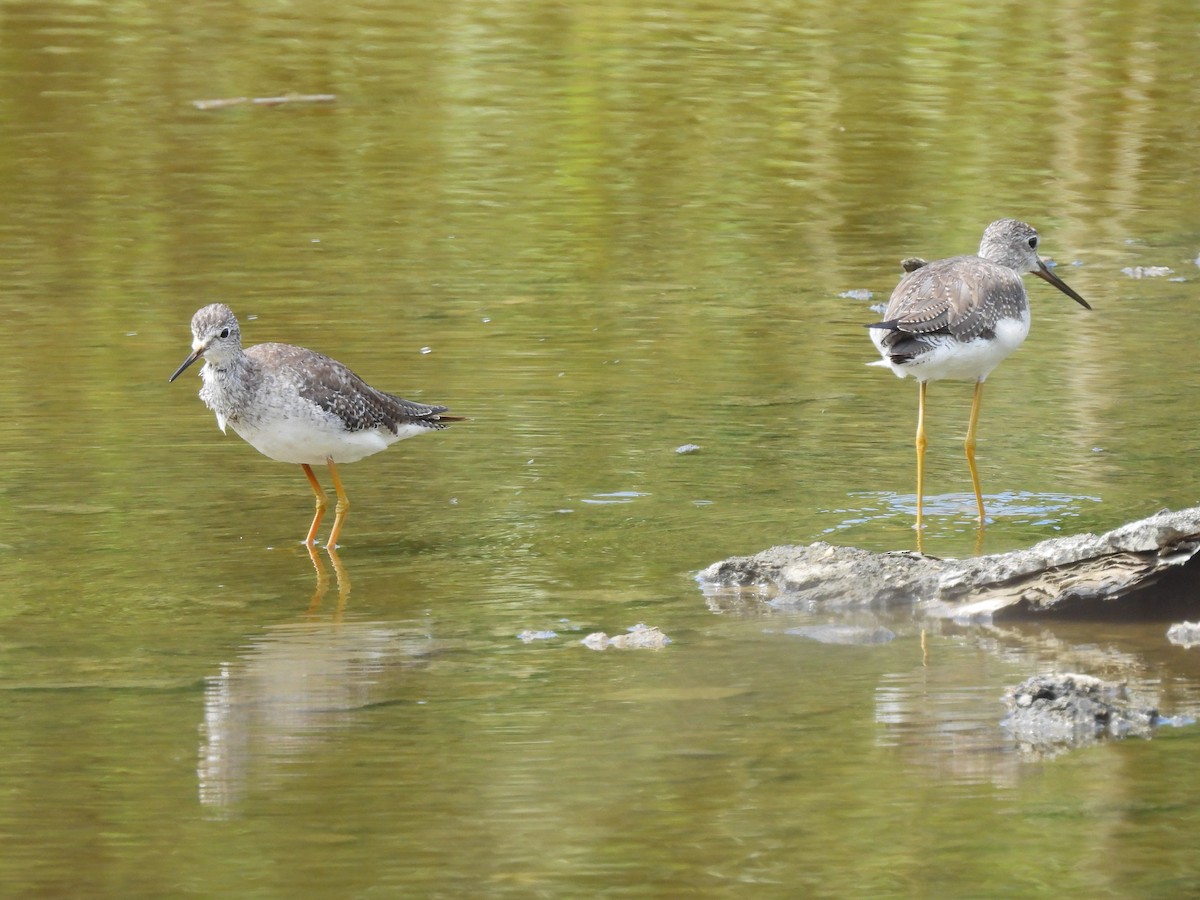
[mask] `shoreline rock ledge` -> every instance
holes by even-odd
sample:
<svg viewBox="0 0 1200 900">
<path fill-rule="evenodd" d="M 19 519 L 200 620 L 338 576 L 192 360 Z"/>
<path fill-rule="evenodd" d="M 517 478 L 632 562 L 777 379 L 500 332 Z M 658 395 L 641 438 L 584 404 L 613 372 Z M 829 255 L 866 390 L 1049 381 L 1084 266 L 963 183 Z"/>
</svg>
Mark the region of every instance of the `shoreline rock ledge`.
<svg viewBox="0 0 1200 900">
<path fill-rule="evenodd" d="M 733 557 L 710 565 L 696 576 L 707 592 L 752 587 L 773 592 L 772 605 L 786 608 L 818 604 L 831 609 L 912 607 L 925 616 L 963 620 L 984 619 L 1003 614 L 1114 612 L 1119 601 L 1137 601 L 1132 615 L 1168 615 L 1200 604 L 1200 560 L 1194 560 L 1200 548 L 1200 506 L 1176 511 L 1165 510 L 1100 535 L 1084 534 L 1048 539 L 1027 549 L 966 559 L 942 559 L 913 552 L 878 553 L 820 542 L 805 546 L 777 546 L 749 556 Z"/>
</svg>

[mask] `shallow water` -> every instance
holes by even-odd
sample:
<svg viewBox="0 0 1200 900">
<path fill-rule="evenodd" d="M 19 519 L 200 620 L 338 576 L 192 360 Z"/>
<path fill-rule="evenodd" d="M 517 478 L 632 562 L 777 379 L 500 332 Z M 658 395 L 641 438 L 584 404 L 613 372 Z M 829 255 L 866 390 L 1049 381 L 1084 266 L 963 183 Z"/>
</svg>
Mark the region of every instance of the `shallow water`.
<svg viewBox="0 0 1200 900">
<path fill-rule="evenodd" d="M 895 632 L 888 644 L 819 643 L 820 611 L 782 613 L 754 595 L 706 597 L 693 573 L 723 556 L 821 539 L 886 551 L 913 547 L 915 386 L 876 368 L 863 327 L 898 279 L 900 257 L 969 253 L 988 220 L 1010 214 L 1034 222 L 1061 275 L 1095 307 L 1091 314 L 1032 278 L 1033 333 L 987 382 L 978 457 L 991 520 L 982 550 L 996 552 L 1196 503 L 1194 310 L 1200 230 L 1191 124 L 1197 104 L 1190 6 L 1120 4 L 1030 18 L 1009 8 L 665 5 L 354 4 L 186 7 L 0 4 L 0 226 L 5 258 L 1 509 L 9 526 L 0 545 L 0 784 L 0 893 L 18 895 L 736 895 L 1131 894 L 1176 896 L 1197 884 L 1196 725 L 1044 759 L 1023 754 L 998 726 L 1004 687 L 1054 667 L 1119 678 L 1171 716 L 1200 709 L 1200 656 L 1165 643 L 1166 623 L 1062 623 L 931 631 L 898 615 L 837 624 Z M 248 343 L 281 339 L 334 355 L 378 386 L 472 419 L 341 470 L 354 507 L 323 589 L 301 545 L 313 503 L 302 474 L 217 431 L 191 373 L 166 384 L 188 351 L 191 312 L 218 299 L 236 309 Z M 961 449 L 971 387 L 937 383 L 930 390 L 926 551 L 947 557 L 975 552 L 974 502 Z M 661 651 L 587 651 L 579 639 L 641 623 L 659 626 L 673 641 Z M 336 103 L 195 109 L 194 99 L 336 93 Z M 1131 279 L 1122 267 L 1170 265 L 1174 276 Z"/>
</svg>

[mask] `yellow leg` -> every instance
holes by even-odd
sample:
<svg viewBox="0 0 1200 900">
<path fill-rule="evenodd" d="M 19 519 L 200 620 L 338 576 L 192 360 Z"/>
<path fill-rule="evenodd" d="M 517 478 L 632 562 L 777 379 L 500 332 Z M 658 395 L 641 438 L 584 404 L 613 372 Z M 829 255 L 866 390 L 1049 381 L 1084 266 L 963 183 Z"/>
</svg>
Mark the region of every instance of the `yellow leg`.
<svg viewBox="0 0 1200 900">
<path fill-rule="evenodd" d="M 307 535 L 303 543 L 310 547 L 314 544 L 318 528 L 327 505 L 327 497 L 309 465 L 301 464 L 315 496 L 315 514 Z"/>
<path fill-rule="evenodd" d="M 927 381 L 919 381 L 919 399 L 917 428 L 915 444 L 917 455 L 917 482 L 916 513 L 916 526 L 919 536 L 922 526 L 923 491 L 925 454 L 928 442 L 925 434 L 924 419 Z"/>
<path fill-rule="evenodd" d="M 977 502 L 979 523 L 981 527 L 985 524 L 985 511 L 975 459 L 976 439 L 976 432 L 980 409 L 983 386 L 983 381 L 977 381 L 975 386 L 965 446 L 965 450 Z"/>
<path fill-rule="evenodd" d="M 350 503 L 344 491 L 342 483 L 332 458 L 327 458 L 327 464 L 330 471 L 337 496 L 337 501 L 335 507 L 335 520 L 327 544 L 327 549 L 334 549 L 337 545 L 337 540 L 344 523 L 345 517 L 350 507 Z"/>
</svg>

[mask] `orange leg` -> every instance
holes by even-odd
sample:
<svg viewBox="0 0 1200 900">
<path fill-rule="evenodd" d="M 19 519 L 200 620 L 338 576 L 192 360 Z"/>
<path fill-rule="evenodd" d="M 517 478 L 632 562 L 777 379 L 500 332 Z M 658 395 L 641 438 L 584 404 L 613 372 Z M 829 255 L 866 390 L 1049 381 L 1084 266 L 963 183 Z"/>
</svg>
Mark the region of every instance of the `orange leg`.
<svg viewBox="0 0 1200 900">
<path fill-rule="evenodd" d="M 965 451 L 972 479 L 978 510 L 979 523 L 981 527 L 985 524 L 985 511 L 975 459 L 977 425 L 980 411 L 983 386 L 983 381 L 977 381 L 974 392 L 967 435 L 965 443 Z"/>
<path fill-rule="evenodd" d="M 927 381 L 919 381 L 919 398 L 917 430 L 915 443 L 917 455 L 917 487 L 916 510 L 916 527 L 919 536 L 922 528 L 923 491 L 925 454 L 928 444 L 925 432 L 924 421 Z"/>
<path fill-rule="evenodd" d="M 315 476 L 310 466 L 306 464 L 301 464 L 315 496 L 315 514 L 307 535 L 303 543 L 311 548 L 314 544 L 317 532 L 327 505 L 327 497 Z"/>
<path fill-rule="evenodd" d="M 337 540 L 343 526 L 346 514 L 349 510 L 350 503 L 344 491 L 340 477 L 336 469 L 333 459 L 327 457 L 327 464 L 330 471 L 337 496 L 337 501 L 335 507 L 335 520 L 327 544 L 328 549 L 333 550 L 337 545 Z"/>
</svg>

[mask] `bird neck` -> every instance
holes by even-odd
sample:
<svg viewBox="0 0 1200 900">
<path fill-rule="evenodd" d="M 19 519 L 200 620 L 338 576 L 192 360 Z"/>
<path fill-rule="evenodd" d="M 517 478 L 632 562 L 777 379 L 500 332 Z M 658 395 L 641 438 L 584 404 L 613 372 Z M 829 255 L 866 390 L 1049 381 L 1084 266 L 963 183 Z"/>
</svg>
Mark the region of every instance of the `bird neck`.
<svg viewBox="0 0 1200 900">
<path fill-rule="evenodd" d="M 236 418 L 252 397 L 261 376 L 256 363 L 239 348 L 236 353 L 216 359 L 206 358 L 201 373 L 204 382 L 203 397 L 210 407 L 232 419 Z"/>
</svg>

